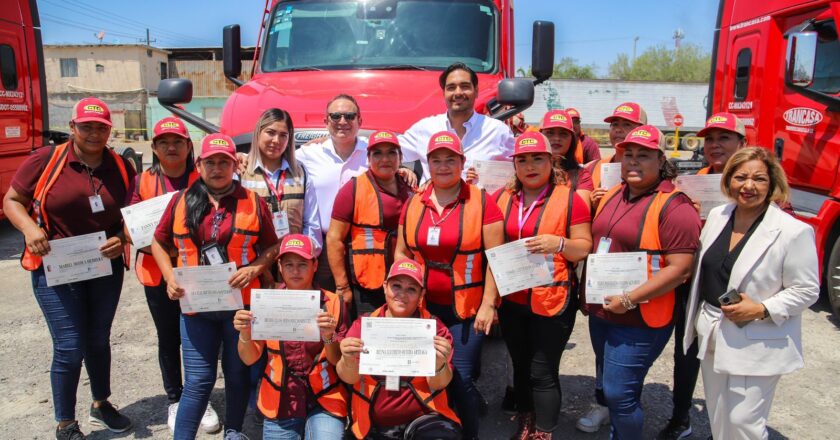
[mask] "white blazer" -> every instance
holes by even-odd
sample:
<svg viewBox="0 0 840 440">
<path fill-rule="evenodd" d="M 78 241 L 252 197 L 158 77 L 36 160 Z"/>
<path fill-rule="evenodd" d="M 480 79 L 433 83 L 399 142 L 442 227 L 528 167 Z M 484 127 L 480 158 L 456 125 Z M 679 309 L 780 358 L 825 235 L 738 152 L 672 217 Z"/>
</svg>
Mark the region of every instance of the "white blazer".
<svg viewBox="0 0 840 440">
<path fill-rule="evenodd" d="M 707 334 L 701 329 L 697 332 L 700 360 L 705 356 L 709 341 L 713 336 L 715 349 L 714 368 L 716 372 L 737 375 L 764 376 L 787 374 L 804 366 L 801 339 L 801 313 L 817 301 L 819 293 L 818 259 L 813 228 L 784 212 L 775 204 L 771 202 L 764 217 L 741 252 L 732 269 L 727 290 L 733 289 L 745 293 L 755 301 L 763 303 L 771 316 L 767 319 L 754 321 L 741 328 L 721 315 L 720 325 L 704 326 Z M 695 336 L 695 328 L 702 299 L 699 290 L 700 264 L 706 251 L 719 236 L 735 210 L 735 204 L 731 203 L 711 210 L 700 236 L 701 247 L 698 251 L 691 285 L 683 347 L 688 348 Z M 726 292 L 714 292 L 718 296 Z"/>
</svg>

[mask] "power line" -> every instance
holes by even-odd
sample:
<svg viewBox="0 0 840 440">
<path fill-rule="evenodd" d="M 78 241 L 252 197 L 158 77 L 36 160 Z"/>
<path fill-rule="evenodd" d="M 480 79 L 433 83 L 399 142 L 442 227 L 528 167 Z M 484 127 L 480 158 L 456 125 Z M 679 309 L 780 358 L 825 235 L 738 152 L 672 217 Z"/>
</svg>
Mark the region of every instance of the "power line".
<svg viewBox="0 0 840 440">
<path fill-rule="evenodd" d="M 100 28 L 96 28 L 84 23 L 82 23 L 60 17 L 53 16 L 49 14 L 41 13 L 42 18 L 49 22 L 73 28 L 82 29 L 94 32 L 98 32 L 103 30 L 108 32 L 108 33 L 126 38 L 137 39 L 141 37 L 135 35 L 131 35 L 108 29 Z"/>
</svg>

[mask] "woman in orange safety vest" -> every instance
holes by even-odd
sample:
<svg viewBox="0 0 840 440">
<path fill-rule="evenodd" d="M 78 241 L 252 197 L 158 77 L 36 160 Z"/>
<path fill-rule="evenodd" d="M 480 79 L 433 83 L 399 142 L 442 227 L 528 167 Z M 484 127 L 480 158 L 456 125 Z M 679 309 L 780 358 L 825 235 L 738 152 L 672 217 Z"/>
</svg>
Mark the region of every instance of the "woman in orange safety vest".
<svg viewBox="0 0 840 440">
<path fill-rule="evenodd" d="M 504 216 L 505 241 L 509 242 L 531 237 L 525 244 L 531 252 L 550 255 L 553 280 L 551 284 L 504 295 L 498 314 L 503 336 L 513 363 L 514 391 L 519 427 L 513 439 L 550 439 L 556 426 L 562 399 L 557 373 L 562 353 L 573 329 L 577 311 L 576 284 L 572 264 L 585 258 L 591 248 L 590 214 L 588 203 L 580 196 L 561 183 L 564 171 L 552 167 L 552 149 L 546 136 L 538 132 L 527 132 L 515 139 L 513 156 L 515 172 L 514 181 L 496 195 L 496 201 Z"/>
<path fill-rule="evenodd" d="M 582 147 L 575 132 L 572 118 L 564 110 L 553 110 L 546 113 L 543 117 L 539 131 L 549 140 L 554 159 L 555 167 L 563 170 L 566 177 L 564 184 L 569 187 L 589 203 L 590 193 L 594 189 L 591 176 L 588 170 L 582 166 Z"/>
<path fill-rule="evenodd" d="M 252 340 L 251 324 L 257 318 L 250 310 L 239 310 L 234 317 L 234 327 L 240 332 L 238 347 L 240 357 L 246 365 L 254 365 L 266 351 L 267 361 L 260 383 L 257 400 L 257 408 L 264 417 L 262 438 L 266 440 L 295 438 L 342 439 L 348 410 L 349 390 L 339 379 L 334 367 L 341 355 L 339 344 L 346 331 L 346 315 L 341 299 L 334 293 L 313 288 L 313 281 L 318 263 L 313 240 L 304 234 L 288 234 L 282 241 L 279 252 L 280 268 L 286 289 L 311 291 L 321 310 L 316 319 L 320 340 L 316 342 L 270 340 Z M 266 291 L 259 295 L 282 295 L 284 291 Z"/>
<path fill-rule="evenodd" d="M 396 134 L 386 131 L 378 131 L 370 135 L 367 148 L 369 170 L 361 175 L 353 178 L 340 189 L 333 207 L 332 218 L 326 238 L 329 262 L 337 287 L 336 293 L 341 295 L 352 318 L 372 311 L 384 305 L 383 283 L 393 258 L 398 223 L 404 202 L 413 194 L 412 189 L 397 174 L 402 158 L 399 142 Z"/>
<path fill-rule="evenodd" d="M 434 325 L 435 370 L 433 376 L 399 377 L 388 377 L 365 375 L 359 373 L 359 357 L 366 343 L 362 337 L 362 319 L 356 320 L 341 343 L 341 356 L 336 369 L 342 380 L 352 386 L 350 431 L 358 439 L 377 439 L 448 440 L 461 439 L 460 421 L 449 405 L 446 387 L 453 378 L 451 359 L 453 353 L 452 336 L 442 322 L 421 306 L 424 295 L 424 278 L 422 266 L 418 262 L 408 259 L 397 259 L 391 267 L 384 288 L 386 304 L 367 315 L 366 319 L 403 318 L 428 320 L 427 329 Z"/>
<path fill-rule="evenodd" d="M 266 203 L 254 193 L 242 187 L 233 177 L 236 166 L 235 145 L 229 136 L 212 133 L 204 138 L 197 164 L 200 179 L 173 197 L 163 214 L 154 236 L 152 253 L 166 283 L 168 296 L 174 300 L 183 298 L 186 292 L 176 279 L 173 261 L 177 267 L 214 266 L 232 263 L 236 270 L 229 266 L 229 287 L 240 290 L 243 305 L 249 305 L 251 289 L 260 287 L 259 276 L 276 260 L 277 240 Z M 225 439 L 239 439 L 248 399 L 248 368 L 240 359 L 236 348 L 238 333 L 233 326 L 233 311 L 225 307 L 198 313 L 181 313 L 181 337 L 185 376 L 184 389 L 178 406 L 174 434 L 175 439 L 194 439 L 215 382 L 219 349 L 222 344 L 222 366 L 225 378 Z"/>
</svg>

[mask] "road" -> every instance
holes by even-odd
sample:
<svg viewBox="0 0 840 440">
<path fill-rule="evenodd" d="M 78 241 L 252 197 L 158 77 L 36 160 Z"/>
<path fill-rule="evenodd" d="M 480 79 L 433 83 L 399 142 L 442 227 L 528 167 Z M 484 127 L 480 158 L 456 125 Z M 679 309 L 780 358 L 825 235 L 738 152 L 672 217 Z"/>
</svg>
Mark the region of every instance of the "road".
<svg viewBox="0 0 840 440">
<path fill-rule="evenodd" d="M 18 260 L 22 238 L 7 222 L 0 222 L 0 277 L 5 285 L 0 320 L 0 438 L 52 439 L 54 426 L 49 378 L 51 342 L 43 317 L 34 299 L 28 274 L 19 267 Z M 90 425 L 86 417 L 90 400 L 86 374 L 83 369 L 78 395 L 77 413 L 80 417 L 83 430 L 92 439 L 123 438 L 171 438 L 166 423 L 166 398 L 162 388 L 156 355 L 156 337 L 143 292 L 133 273 L 128 272 L 112 333 L 112 401 L 134 421 L 134 430 L 123 434 L 113 434 Z M 822 301 L 804 313 L 803 330 L 806 368 L 783 378 L 777 391 L 769 423 L 772 439 L 839 439 L 840 421 L 836 413 L 840 384 L 834 381 L 840 374 L 840 337 L 838 324 Z M 587 410 L 592 399 L 594 359 L 589 341 L 585 317 L 579 314 L 576 327 L 563 357 L 559 373 L 563 390 L 563 401 L 557 438 L 600 440 L 609 438 L 606 427 L 596 434 L 579 433 L 574 427 L 575 420 Z M 482 420 L 481 439 L 506 439 L 514 432 L 515 424 L 499 409 L 508 373 L 504 344 L 499 339 L 489 339 L 483 353 L 483 372 L 478 385 L 490 404 L 490 413 Z M 666 423 L 671 411 L 670 395 L 673 342 L 671 342 L 649 373 L 643 396 L 645 412 L 645 438 L 652 438 Z M 705 439 L 709 434 L 701 383 L 697 383 L 692 414 L 696 439 Z M 219 378 L 211 400 L 217 409 L 223 408 L 223 379 Z M 253 440 L 261 437 L 249 418 L 246 424 L 246 432 Z M 221 438 L 221 434 L 202 435 L 198 438 Z"/>
</svg>

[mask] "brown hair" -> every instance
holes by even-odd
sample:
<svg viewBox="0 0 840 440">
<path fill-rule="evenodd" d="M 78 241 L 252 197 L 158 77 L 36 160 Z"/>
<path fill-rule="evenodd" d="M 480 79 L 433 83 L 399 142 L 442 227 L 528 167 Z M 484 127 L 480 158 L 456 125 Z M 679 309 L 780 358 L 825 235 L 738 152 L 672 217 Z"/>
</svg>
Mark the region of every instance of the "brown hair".
<svg viewBox="0 0 840 440">
<path fill-rule="evenodd" d="M 552 155 L 550 155 L 550 160 L 552 164 L 552 172 L 549 176 L 549 185 L 563 185 L 567 183 L 569 178 L 568 173 L 559 166 L 562 159 L 556 158 Z M 515 171 L 515 160 L 514 163 L 514 173 L 510 180 L 504 188 L 513 192 L 520 192 L 523 187 L 521 182 L 518 178 Z"/>
<path fill-rule="evenodd" d="M 780 203 L 785 203 L 789 200 L 790 194 L 790 188 L 788 184 L 786 175 L 777 158 L 770 153 L 767 149 L 759 147 L 748 147 L 736 151 L 726 164 L 721 179 L 721 190 L 728 198 L 730 195 L 730 182 L 735 172 L 739 170 L 743 164 L 753 160 L 758 160 L 764 163 L 768 171 L 770 185 L 767 199 L 765 203 L 773 202 Z"/>
<path fill-rule="evenodd" d="M 293 177 L 300 177 L 302 174 L 295 158 L 295 151 L 294 128 L 290 114 L 284 110 L 276 108 L 269 108 L 263 112 L 256 125 L 252 136 L 252 140 L 250 150 L 247 157 L 246 168 L 247 171 L 253 173 L 257 162 L 257 158 L 260 157 L 259 144 L 260 135 L 263 130 L 270 125 L 276 122 L 285 122 L 289 133 L 289 136 L 283 157 L 289 165 L 289 169 Z"/>
</svg>

